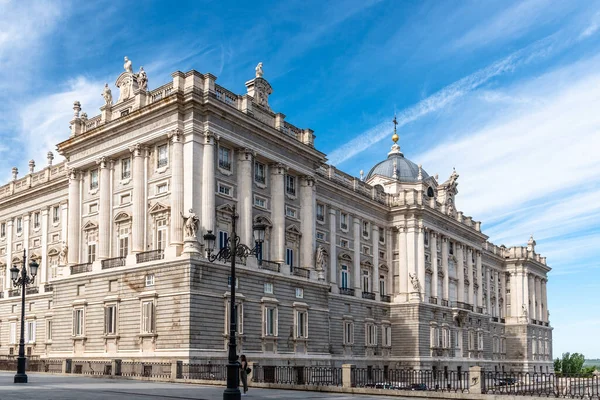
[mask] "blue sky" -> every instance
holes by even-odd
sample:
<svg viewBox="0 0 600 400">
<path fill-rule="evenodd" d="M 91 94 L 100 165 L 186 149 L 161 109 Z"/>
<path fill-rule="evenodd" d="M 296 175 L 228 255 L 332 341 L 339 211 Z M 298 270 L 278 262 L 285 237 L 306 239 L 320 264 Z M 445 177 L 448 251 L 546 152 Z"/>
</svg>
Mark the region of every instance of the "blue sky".
<svg viewBox="0 0 600 400">
<path fill-rule="evenodd" d="M 600 321 L 595 293 L 600 290 L 600 155 L 600 2 L 596 1 L 365 1 L 275 1 L 271 2 L 179 1 L 176 7 L 165 1 L 114 2 L 24 1 L 0 0 L 0 176 L 7 182 L 13 165 L 26 172 L 28 159 L 35 158 L 39 167 L 45 165 L 45 153 L 67 137 L 73 101 L 78 99 L 90 117 L 99 114 L 103 83 L 114 84 L 126 56 L 148 72 L 150 90 L 168 82 L 173 71 L 194 69 L 218 75 L 218 83 L 237 93 L 245 93 L 244 81 L 253 78 L 255 65 L 262 60 L 266 77 L 275 89 L 269 103 L 293 124 L 314 129 L 318 146 L 338 167 L 356 176 L 385 157 L 390 145 L 393 112 L 398 112 L 400 141 L 404 154 L 443 182 L 455 167 L 460 176 L 457 208 L 483 222 L 484 231 L 495 244 L 524 245 L 532 233 L 552 269 L 549 284 L 549 309 L 554 330 L 554 356 L 566 350 L 600 358 Z"/>
</svg>

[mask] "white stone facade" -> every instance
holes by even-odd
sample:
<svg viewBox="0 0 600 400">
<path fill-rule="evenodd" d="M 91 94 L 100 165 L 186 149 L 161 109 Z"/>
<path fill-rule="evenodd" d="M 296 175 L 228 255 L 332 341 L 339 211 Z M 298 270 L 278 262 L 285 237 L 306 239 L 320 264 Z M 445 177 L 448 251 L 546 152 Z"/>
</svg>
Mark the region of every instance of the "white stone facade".
<svg viewBox="0 0 600 400">
<path fill-rule="evenodd" d="M 496 370 L 552 370 L 552 329 L 549 325 L 546 288 L 548 268 L 531 238 L 527 247 L 506 248 L 489 243 L 478 222 L 456 210 L 457 173 L 442 184 L 405 158 L 395 143 L 387 159 L 374 168 L 365 180 L 350 176 L 326 164 L 326 156 L 315 148 L 313 130 L 294 127 L 269 107 L 270 84 L 261 75 L 245 83 L 249 92 L 239 96 L 217 85 L 215 76 L 194 71 L 172 73 L 172 81 L 150 92 L 137 86 L 141 76 L 132 72 L 129 67 L 116 79 L 120 94 L 115 105 L 105 88 L 106 103 L 99 116 L 89 119 L 75 101 L 70 137 L 58 145 L 59 152 L 69 161 L 53 165 L 50 153 L 47 167 L 36 172 L 34 163 L 23 179 L 13 170 L 13 181 L 0 188 L 0 354 L 17 353 L 20 299 L 10 285 L 10 265 L 21 265 L 23 250 L 41 264 L 36 284 L 27 290 L 27 352 L 44 357 L 207 359 L 218 361 L 226 358 L 229 268 L 225 263 L 209 263 L 202 251 L 184 251 L 184 218 L 192 209 L 199 219 L 198 243 L 193 248 L 203 249 L 203 234 L 213 231 L 220 246 L 231 233 L 231 208 L 237 205 L 240 242 L 252 246 L 254 222 L 267 224 L 266 239 L 262 247 L 262 266 L 252 257 L 237 265 L 239 349 L 252 360 L 278 365 L 294 357 L 297 363 L 341 364 L 448 369 L 478 364 Z"/>
</svg>

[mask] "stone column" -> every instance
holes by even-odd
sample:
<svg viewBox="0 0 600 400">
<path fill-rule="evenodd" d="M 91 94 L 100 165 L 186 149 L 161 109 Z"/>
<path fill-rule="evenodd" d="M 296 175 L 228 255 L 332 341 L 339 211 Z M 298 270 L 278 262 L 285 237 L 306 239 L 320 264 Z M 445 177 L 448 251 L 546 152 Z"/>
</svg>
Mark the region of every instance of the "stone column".
<svg viewBox="0 0 600 400">
<path fill-rule="evenodd" d="M 26 254 L 28 258 L 31 256 L 29 249 L 30 242 L 29 238 L 30 234 L 30 215 L 31 214 L 27 213 L 22 215 L 23 233 L 23 247 L 26 251 Z"/>
<path fill-rule="evenodd" d="M 425 278 L 426 274 L 425 259 L 424 233 L 424 229 L 422 221 L 419 221 L 417 241 L 417 267 L 418 277 L 420 285 L 421 301 L 428 302 L 428 299 L 425 299 L 426 293 L 426 285 Z"/>
<path fill-rule="evenodd" d="M 99 169 L 99 188 L 100 192 L 99 209 L 99 233 L 98 242 L 99 246 L 98 253 L 98 259 L 101 260 L 106 259 L 110 257 L 109 251 L 110 245 L 110 233 L 111 217 L 110 202 L 111 194 L 109 160 L 103 156 L 97 162 Z"/>
<path fill-rule="evenodd" d="M 477 251 L 476 254 L 476 269 L 478 289 L 477 298 L 477 306 L 483 308 L 483 291 L 482 268 L 482 256 L 481 251 Z"/>
<path fill-rule="evenodd" d="M 204 235 L 207 231 L 211 231 L 216 235 L 215 228 L 216 209 L 215 204 L 215 188 L 216 184 L 215 177 L 215 136 L 210 132 L 205 132 L 205 139 L 203 151 L 202 187 L 202 211 L 201 209 L 202 235 Z"/>
<path fill-rule="evenodd" d="M 537 319 L 536 315 L 537 315 L 536 311 L 535 310 L 535 294 L 534 279 L 534 275 L 531 273 L 527 273 L 528 293 L 528 297 L 527 301 L 529 316 L 533 319 Z"/>
<path fill-rule="evenodd" d="M 63 238 L 67 238 L 70 227 L 66 222 L 68 221 L 69 215 L 69 210 L 68 201 L 63 200 L 60 204 L 61 216 L 60 214 L 61 228 L 61 237 Z M 80 199 L 79 204 L 82 203 Z"/>
<path fill-rule="evenodd" d="M 455 251 L 457 258 L 457 266 L 456 270 L 458 283 L 457 294 L 457 298 L 458 302 L 465 303 L 465 298 L 464 294 L 465 290 L 464 267 L 464 247 L 456 241 L 455 246 Z"/>
<path fill-rule="evenodd" d="M 473 249 L 470 247 L 468 247 L 466 257 L 467 255 L 467 273 L 469 282 L 468 295 L 468 303 L 475 306 L 474 291 L 475 279 L 472 277 L 474 276 L 473 271 Z"/>
<path fill-rule="evenodd" d="M 528 317 L 531 318 L 531 316 L 529 313 L 528 305 L 529 293 L 529 288 L 528 283 L 527 272 L 524 270 L 521 271 L 522 293 L 522 302 L 520 303 L 524 304 L 527 309 L 528 313 Z"/>
<path fill-rule="evenodd" d="M 146 180 L 144 174 L 144 167 L 146 155 L 146 148 L 139 144 L 130 148 L 132 155 L 132 242 L 131 254 L 136 254 L 143 251 L 144 223 L 144 209 Z M 170 224 L 173 224 L 173 215 L 171 212 L 171 220 Z"/>
<path fill-rule="evenodd" d="M 81 221 L 80 214 L 80 197 L 81 193 L 80 184 L 80 175 L 78 171 L 71 169 L 69 173 L 68 202 L 69 209 L 68 212 L 68 241 L 66 237 L 62 237 L 62 240 L 67 242 L 68 250 L 68 265 L 78 264 L 80 259 L 80 225 Z"/>
<path fill-rule="evenodd" d="M 275 249 L 272 260 L 284 264 L 285 262 L 285 177 L 287 167 L 282 164 L 273 164 L 270 166 L 271 174 L 271 211 L 273 227 L 272 229 L 273 235 L 273 240 L 271 245 L 271 249 Z"/>
<path fill-rule="evenodd" d="M 183 135 L 181 129 L 175 129 L 169 132 L 168 136 L 170 140 L 172 149 L 171 172 L 171 210 L 170 233 L 170 256 L 179 256 L 181 252 L 183 243 L 183 216 L 184 212 L 183 207 L 184 196 L 183 179 Z M 185 210 L 186 216 L 189 210 Z M 192 210 L 196 213 L 198 210 Z"/>
<path fill-rule="evenodd" d="M 444 236 L 440 239 L 442 239 L 442 270 L 444 275 L 443 280 L 443 288 L 442 299 L 448 301 L 449 299 L 449 270 L 448 261 L 449 255 L 448 242 L 448 238 Z"/>
<path fill-rule="evenodd" d="M 486 306 L 486 312 L 488 315 L 492 315 L 491 302 L 492 293 L 491 286 L 491 268 L 488 266 L 485 267 L 485 279 L 487 290 L 486 303 L 485 308 Z"/>
<path fill-rule="evenodd" d="M 372 223 L 372 235 L 371 235 L 373 243 L 373 277 L 372 281 L 373 291 L 375 294 L 377 302 L 380 300 L 379 275 L 379 227 Z"/>
<path fill-rule="evenodd" d="M 353 256 L 353 281 L 355 293 L 355 296 L 362 298 L 361 279 L 360 254 L 361 228 L 361 222 L 357 216 L 354 215 L 352 216 L 353 226 L 354 249 Z"/>
<path fill-rule="evenodd" d="M 40 272 L 38 273 L 39 281 L 42 285 L 48 281 L 48 256 L 47 258 L 48 250 L 48 231 L 49 223 L 48 219 L 49 213 L 49 207 L 46 206 L 42 209 L 41 214 L 41 244 L 42 248 L 41 253 L 40 268 Z"/>
<path fill-rule="evenodd" d="M 6 248 L 6 258 L 5 281 L 5 288 L 8 289 L 12 288 L 11 274 L 10 270 L 13 266 L 12 262 L 13 236 L 13 230 L 14 220 L 12 217 L 6 221 L 6 227 L 7 231 L 6 240 L 7 245 Z M 6 293 L 4 298 L 8 298 L 7 293 Z"/>
<path fill-rule="evenodd" d="M 496 315 L 499 319 L 500 315 L 499 309 L 500 295 L 499 278 L 500 271 L 495 271 L 494 276 L 493 274 L 495 289 L 496 294 L 495 311 Z"/>
<path fill-rule="evenodd" d="M 542 279 L 541 284 L 542 300 L 544 308 L 541 310 L 543 310 L 542 315 L 540 319 L 544 322 L 549 322 L 548 315 L 547 291 L 547 279 Z"/>
<path fill-rule="evenodd" d="M 410 293 L 407 297 L 407 300 L 415 299 L 417 302 L 420 296 L 414 287 L 410 278 L 411 275 L 418 279 L 417 264 L 416 250 L 417 238 L 417 228 L 414 224 L 414 221 L 410 222 L 407 222 L 406 243 L 406 247 L 407 277 L 407 286 L 408 288 L 407 292 Z"/>
<path fill-rule="evenodd" d="M 238 152 L 238 169 L 237 180 L 238 184 L 237 197 L 238 197 L 239 227 L 237 231 L 240 237 L 240 242 L 250 247 L 254 247 L 254 243 L 252 227 L 253 209 L 252 173 L 253 159 L 253 152 L 249 149 L 240 149 Z"/>
<path fill-rule="evenodd" d="M 543 321 L 542 304 L 541 282 L 541 277 L 536 277 L 535 281 L 536 291 L 536 295 L 537 305 L 536 309 L 537 309 L 536 315 L 538 316 L 538 319 Z"/>
<path fill-rule="evenodd" d="M 407 242 L 406 222 L 404 221 L 397 227 L 398 231 L 398 246 L 399 260 L 398 283 L 397 285 L 398 289 L 398 294 L 400 294 L 401 300 L 404 302 L 408 300 L 408 282 L 409 278 L 408 275 Z"/>
<path fill-rule="evenodd" d="M 395 283 L 394 282 L 394 274 L 398 272 L 398 267 L 394 268 L 393 255 L 393 229 L 388 227 L 385 231 L 386 235 L 386 262 L 388 266 L 387 289 L 387 294 L 391 296 L 395 293 L 394 290 Z M 396 292 L 400 291 L 397 287 Z"/>
<path fill-rule="evenodd" d="M 507 299 L 506 290 L 506 274 L 503 270 L 500 273 L 500 283 L 501 281 L 500 296 L 502 297 L 503 301 L 502 308 L 499 317 L 505 318 L 506 316 Z"/>
<path fill-rule="evenodd" d="M 519 298 L 518 291 L 519 287 L 518 282 L 518 276 L 516 272 L 510 272 L 511 296 L 511 318 L 515 318 L 515 323 L 517 318 L 520 316 L 519 311 L 521 307 L 519 303 Z"/>
<path fill-rule="evenodd" d="M 438 233 L 434 231 L 430 231 L 430 249 L 432 269 L 433 272 L 432 277 L 432 288 L 431 295 L 437 299 L 439 305 L 441 302 L 439 298 L 438 287 L 439 276 L 438 275 L 439 271 L 438 266 L 438 260 L 437 243 Z"/>
<path fill-rule="evenodd" d="M 330 207 L 329 210 L 329 215 L 330 233 L 329 242 L 330 246 L 329 251 L 329 266 L 330 280 L 332 293 L 339 293 L 339 287 L 337 283 L 337 278 L 338 274 L 337 267 L 337 258 L 336 249 L 337 233 L 336 210 Z"/>
<path fill-rule="evenodd" d="M 302 215 L 301 228 L 302 237 L 301 238 L 301 260 L 299 264 L 304 268 L 309 269 L 314 269 L 315 245 L 315 228 L 316 220 L 315 212 L 316 202 L 315 179 L 311 176 L 303 176 L 300 180 L 300 215 Z"/>
<path fill-rule="evenodd" d="M 184 160 L 184 203 L 183 210 L 193 209 L 199 219 L 199 225 L 198 238 L 200 239 L 206 232 L 202 230 L 204 225 L 201 220 L 202 216 L 202 186 L 203 150 L 204 134 L 199 135 L 192 131 L 184 136 L 183 154 Z"/>
</svg>

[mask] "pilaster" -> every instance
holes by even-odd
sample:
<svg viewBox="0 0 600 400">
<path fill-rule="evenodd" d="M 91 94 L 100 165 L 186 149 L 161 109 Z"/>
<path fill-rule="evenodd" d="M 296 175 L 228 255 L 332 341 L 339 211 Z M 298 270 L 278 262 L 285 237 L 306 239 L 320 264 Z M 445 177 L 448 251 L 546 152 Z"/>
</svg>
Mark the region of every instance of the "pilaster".
<svg viewBox="0 0 600 400">
<path fill-rule="evenodd" d="M 467 255 L 467 274 L 469 282 L 468 293 L 468 298 L 467 302 L 470 304 L 475 305 L 474 293 L 474 289 L 475 281 L 473 277 L 473 260 L 474 256 L 472 247 L 468 247 L 466 257 Z"/>
<path fill-rule="evenodd" d="M 78 171 L 72 169 L 69 171 L 68 204 L 69 209 L 68 212 L 68 237 L 63 236 L 62 240 L 67 241 L 68 251 L 67 256 L 69 265 L 78 264 L 80 259 L 80 234 L 81 230 L 80 201 L 81 192 L 80 175 Z"/>
<path fill-rule="evenodd" d="M 372 281 L 373 291 L 375 294 L 377 302 L 380 300 L 380 294 L 381 296 L 379 285 L 379 261 L 380 263 L 379 256 L 379 227 L 372 223 L 372 233 L 371 235 L 373 243 L 373 277 Z"/>
<path fill-rule="evenodd" d="M 202 179 L 202 213 L 201 221 L 203 225 L 203 234 L 209 231 L 215 232 L 215 216 L 216 212 L 215 207 L 215 188 L 216 184 L 215 179 L 215 135 L 211 132 L 207 131 L 204 135 L 203 160 Z"/>
<path fill-rule="evenodd" d="M 302 235 L 301 242 L 301 264 L 303 268 L 310 269 L 314 269 L 315 239 L 315 204 L 316 200 L 315 185 L 315 179 L 311 176 L 303 176 L 300 180 L 300 205 L 302 218 L 301 225 L 301 231 Z"/>
<path fill-rule="evenodd" d="M 134 254 L 144 251 L 143 241 L 144 235 L 144 231 L 145 209 L 144 205 L 146 196 L 145 189 L 146 186 L 144 174 L 144 167 L 146 163 L 147 149 L 140 144 L 136 144 L 129 149 L 132 154 L 132 177 L 133 181 L 132 198 L 132 249 L 131 253 Z"/>
<path fill-rule="evenodd" d="M 536 308 L 536 314 L 538 317 L 538 319 L 543 321 L 542 307 L 542 303 L 541 282 L 541 278 L 536 276 L 535 280 L 536 292 L 536 299 L 537 303 Z"/>
<path fill-rule="evenodd" d="M 41 211 L 41 250 L 40 271 L 38 274 L 39 279 L 39 283 L 44 284 L 48 281 L 48 256 L 47 258 L 48 250 L 48 245 L 49 211 L 49 207 L 45 206 Z"/>
<path fill-rule="evenodd" d="M 110 207 L 111 190 L 110 185 L 110 178 L 109 159 L 103 157 L 96 161 L 99 168 L 99 189 L 100 193 L 99 208 L 99 236 L 98 240 L 99 244 L 98 255 L 98 259 L 101 260 L 106 259 L 110 257 L 109 251 L 110 247 L 110 230 L 111 220 L 110 216 L 111 212 Z"/>
<path fill-rule="evenodd" d="M 432 269 L 432 284 L 431 296 L 437 299 L 440 297 L 438 291 L 439 284 L 438 267 L 438 258 L 437 245 L 438 233 L 430 230 L 430 257 Z"/>
<path fill-rule="evenodd" d="M 274 249 L 272 256 L 274 257 L 273 261 L 284 263 L 285 259 L 285 175 L 287 171 L 287 166 L 278 163 L 270 165 L 271 177 L 271 207 L 273 226 L 273 242 L 270 249 Z"/>
<path fill-rule="evenodd" d="M 329 259 L 330 267 L 329 265 L 330 280 L 332 293 L 339 293 L 339 287 L 337 283 L 338 270 L 337 265 L 337 256 L 336 245 L 337 231 L 336 210 L 332 208 L 329 208 L 329 218 L 330 232 L 329 243 L 330 247 L 329 254 Z"/>
<path fill-rule="evenodd" d="M 6 289 L 12 288 L 11 281 L 11 274 L 10 269 L 12 266 L 12 260 L 13 238 L 13 234 L 14 218 L 11 218 L 6 221 L 7 228 L 6 249 L 6 256 L 5 283 Z M 8 298 L 7 293 L 5 293 L 5 298 Z"/>
<path fill-rule="evenodd" d="M 478 288 L 477 297 L 477 306 L 482 308 L 484 307 L 483 302 L 483 291 L 482 268 L 482 256 L 481 251 L 477 251 L 476 254 L 476 271 Z"/>
<path fill-rule="evenodd" d="M 449 255 L 448 242 L 448 238 L 444 236 L 442 239 L 442 268 L 444 275 L 443 288 L 443 292 L 442 296 L 444 300 L 449 301 L 449 270 L 448 261 Z"/>
<path fill-rule="evenodd" d="M 408 270 L 407 247 L 407 241 L 406 222 L 402 220 L 401 225 L 397 226 L 398 234 L 398 244 L 399 264 L 399 268 L 398 281 L 396 286 L 397 288 L 397 292 L 400 296 L 400 302 L 406 302 L 408 298 Z"/>
<path fill-rule="evenodd" d="M 537 319 L 536 315 L 537 315 L 535 308 L 535 296 L 534 275 L 531 273 L 527 273 L 528 293 L 528 310 L 530 318 L 535 319 Z"/>
<path fill-rule="evenodd" d="M 361 226 L 361 222 L 357 216 L 353 215 L 352 217 L 353 225 L 354 250 L 353 257 L 353 285 L 355 292 L 355 296 L 362 298 L 361 275 L 360 256 Z"/>
<path fill-rule="evenodd" d="M 428 301 L 425 298 L 425 278 L 426 274 L 425 259 L 424 234 L 424 229 L 422 221 L 419 221 L 418 229 L 417 244 L 417 270 L 419 282 L 420 294 L 420 301 Z"/>
<path fill-rule="evenodd" d="M 238 172 L 237 176 L 238 188 L 237 194 L 238 200 L 239 220 L 239 228 L 238 232 L 241 242 L 253 248 L 252 215 L 253 198 L 252 183 L 252 169 L 254 153 L 251 149 L 240 149 L 238 152 Z"/>
<path fill-rule="evenodd" d="M 456 241 L 455 246 L 455 253 L 457 257 L 456 273 L 458 282 L 457 289 L 457 298 L 458 302 L 465 303 L 465 290 L 464 267 L 464 246 Z"/>
<path fill-rule="evenodd" d="M 168 135 L 172 148 L 171 177 L 171 210 L 170 233 L 170 247 L 169 251 L 171 256 L 179 256 L 181 252 L 183 243 L 183 203 L 184 197 L 183 178 L 184 174 L 183 169 L 183 132 L 179 129 L 173 129 Z"/>
<path fill-rule="evenodd" d="M 203 148 L 204 138 L 203 134 L 199 135 L 192 131 L 184 135 L 183 153 L 184 163 L 184 195 L 183 210 L 193 209 L 199 219 L 199 230 L 198 235 L 200 237 L 207 232 L 200 230 L 204 226 L 201 217 L 204 182 L 203 181 L 203 160 L 204 152 Z"/>
</svg>

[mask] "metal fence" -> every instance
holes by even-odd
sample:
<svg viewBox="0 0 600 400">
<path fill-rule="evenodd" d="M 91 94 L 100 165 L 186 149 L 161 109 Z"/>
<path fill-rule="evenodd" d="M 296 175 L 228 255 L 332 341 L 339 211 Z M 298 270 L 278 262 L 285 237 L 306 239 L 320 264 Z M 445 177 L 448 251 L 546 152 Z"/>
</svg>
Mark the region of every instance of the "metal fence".
<svg viewBox="0 0 600 400">
<path fill-rule="evenodd" d="M 391 369 L 353 368 L 351 372 L 351 383 L 352 387 L 359 387 L 419 391 L 438 391 L 461 392 L 468 392 L 469 386 L 469 372 L 453 371 L 413 370 Z"/>
<path fill-rule="evenodd" d="M 121 368 L 121 376 L 128 377 L 141 377 L 164 378 L 171 378 L 171 368 L 172 364 L 168 362 L 150 362 L 128 361 L 123 361 L 120 366 Z"/>
<path fill-rule="evenodd" d="M 255 365 L 252 377 L 252 382 L 284 384 L 303 385 L 330 386 L 342 386 L 342 368 L 309 366 L 267 366 Z"/>
<path fill-rule="evenodd" d="M 73 361 L 72 366 L 72 373 L 76 374 L 91 375 L 112 375 L 112 365 L 110 360 L 87 360 L 85 361 Z"/>
<path fill-rule="evenodd" d="M 581 399 L 600 399 L 600 376 L 585 376 L 579 375 L 563 376 L 554 374 L 536 373 L 506 373 L 484 372 L 482 377 L 483 383 L 482 392 L 489 394 L 496 394 L 530 396 Z"/>
<path fill-rule="evenodd" d="M 227 365 L 215 364 L 205 364 L 183 363 L 182 366 L 182 373 L 181 375 L 183 379 L 198 379 L 205 380 L 226 381 L 227 369 Z"/>
</svg>

